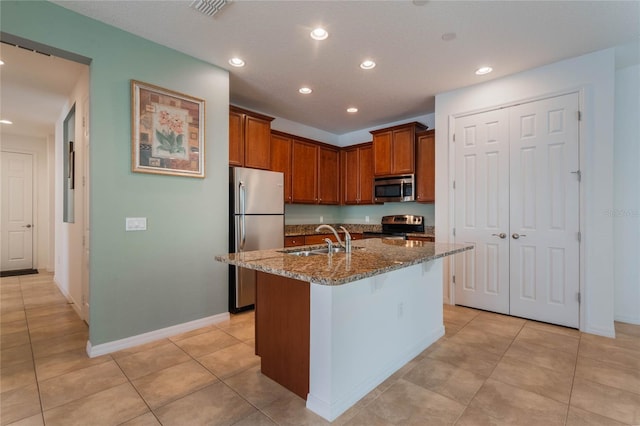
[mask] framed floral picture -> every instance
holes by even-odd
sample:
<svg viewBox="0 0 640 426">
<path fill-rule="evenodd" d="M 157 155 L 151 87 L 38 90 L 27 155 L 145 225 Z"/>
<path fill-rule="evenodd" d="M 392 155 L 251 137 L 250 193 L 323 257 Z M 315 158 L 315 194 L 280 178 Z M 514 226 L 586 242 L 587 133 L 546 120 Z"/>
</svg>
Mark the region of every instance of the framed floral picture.
<svg viewBox="0 0 640 426">
<path fill-rule="evenodd" d="M 132 111 L 132 172 L 163 174 L 205 178 L 204 150 L 205 118 L 205 101 L 197 98 L 138 81 L 131 80 Z"/>
</svg>

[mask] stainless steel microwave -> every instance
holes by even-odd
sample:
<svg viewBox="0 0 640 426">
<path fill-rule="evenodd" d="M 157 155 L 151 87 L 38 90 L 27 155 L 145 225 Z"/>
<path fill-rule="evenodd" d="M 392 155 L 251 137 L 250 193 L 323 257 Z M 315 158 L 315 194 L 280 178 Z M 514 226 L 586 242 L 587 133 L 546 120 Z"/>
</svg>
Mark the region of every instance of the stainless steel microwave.
<svg viewBox="0 0 640 426">
<path fill-rule="evenodd" d="M 380 177 L 374 179 L 374 200 L 376 203 L 391 202 L 402 202 L 415 201 L 414 193 L 415 189 L 414 174 L 408 175 Z"/>
</svg>

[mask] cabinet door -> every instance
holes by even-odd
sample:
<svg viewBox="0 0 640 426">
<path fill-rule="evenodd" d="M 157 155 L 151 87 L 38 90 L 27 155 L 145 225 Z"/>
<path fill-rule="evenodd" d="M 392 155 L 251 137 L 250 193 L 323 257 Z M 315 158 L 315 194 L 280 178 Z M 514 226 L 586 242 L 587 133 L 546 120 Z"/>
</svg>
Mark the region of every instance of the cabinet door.
<svg viewBox="0 0 640 426">
<path fill-rule="evenodd" d="M 317 159 L 318 155 L 318 147 L 313 144 L 297 140 L 293 140 L 292 145 L 292 159 L 291 168 L 292 190 L 292 203 L 315 204 L 318 200 L 317 191 L 318 163 Z"/>
<path fill-rule="evenodd" d="M 320 146 L 318 150 L 318 201 L 319 204 L 339 204 L 340 198 L 340 181 L 339 154 L 338 150 Z"/>
<path fill-rule="evenodd" d="M 291 166 L 292 140 L 289 138 L 283 136 L 272 134 L 271 137 L 271 166 L 270 170 L 284 173 L 284 203 L 292 203 Z"/>
<path fill-rule="evenodd" d="M 357 204 L 360 198 L 359 189 L 360 176 L 359 165 L 359 149 L 357 148 L 344 150 L 342 154 L 343 186 L 343 204 Z"/>
<path fill-rule="evenodd" d="M 229 115 L 229 165 L 236 166 L 244 166 L 244 122 L 243 120 L 244 114 L 238 113 L 230 110 Z"/>
<path fill-rule="evenodd" d="M 373 161 L 373 148 L 370 144 L 369 146 L 359 148 L 359 153 L 358 157 L 359 161 L 358 169 L 359 177 L 359 195 L 358 204 L 374 204 L 373 183 L 374 178 Z"/>
<path fill-rule="evenodd" d="M 415 167 L 414 153 L 415 145 L 415 141 L 413 128 L 397 129 L 393 131 L 392 140 L 392 162 L 391 173 L 396 174 L 407 174 L 414 173 Z"/>
<path fill-rule="evenodd" d="M 420 202 L 431 203 L 435 202 L 435 132 L 430 130 L 418 136 L 416 150 L 417 154 L 416 169 L 416 201 Z"/>
<path fill-rule="evenodd" d="M 270 122 L 256 117 L 245 115 L 245 124 L 244 128 L 245 144 L 245 167 L 263 169 L 270 169 L 270 141 L 271 137 L 270 126 Z"/>
<path fill-rule="evenodd" d="M 373 145 L 374 171 L 375 175 L 388 175 L 392 173 L 392 165 L 391 161 L 392 155 L 392 131 L 388 131 L 386 132 L 378 133 L 373 136 Z"/>
</svg>

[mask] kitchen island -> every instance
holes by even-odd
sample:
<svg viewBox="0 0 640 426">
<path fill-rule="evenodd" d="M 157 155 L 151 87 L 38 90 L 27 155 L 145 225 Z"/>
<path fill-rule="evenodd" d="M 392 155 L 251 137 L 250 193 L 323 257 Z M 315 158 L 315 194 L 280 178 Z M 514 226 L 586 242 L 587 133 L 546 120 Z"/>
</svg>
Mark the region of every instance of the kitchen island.
<svg viewBox="0 0 640 426">
<path fill-rule="evenodd" d="M 444 334 L 442 306 L 442 258 L 469 250 L 473 246 L 390 239 L 354 240 L 352 253 L 309 254 L 309 250 L 320 246 L 256 251 L 217 256 L 216 260 L 259 271 L 256 294 L 256 352 L 261 358 L 261 372 L 307 400 L 307 408 L 328 420 L 333 420 Z"/>
</svg>

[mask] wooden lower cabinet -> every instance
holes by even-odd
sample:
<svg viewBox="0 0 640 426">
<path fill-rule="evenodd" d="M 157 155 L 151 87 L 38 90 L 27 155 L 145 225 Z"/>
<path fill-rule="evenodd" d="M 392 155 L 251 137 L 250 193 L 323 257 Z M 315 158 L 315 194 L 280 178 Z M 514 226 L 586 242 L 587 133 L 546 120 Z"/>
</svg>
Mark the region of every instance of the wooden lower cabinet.
<svg viewBox="0 0 640 426">
<path fill-rule="evenodd" d="M 333 242 L 338 242 L 333 234 L 313 234 L 311 235 L 299 235 L 285 236 L 285 247 L 293 247 L 305 245 L 309 245 L 324 244 L 326 238 L 330 238 Z M 359 240 L 363 239 L 363 233 L 354 233 L 350 233 L 352 240 Z M 339 235 L 344 242 L 344 233 L 340 231 Z"/>
<path fill-rule="evenodd" d="M 256 285 L 255 322 L 256 354 L 261 357 L 261 372 L 302 398 L 306 400 L 309 390 L 310 324 L 310 283 L 258 271 Z"/>
<path fill-rule="evenodd" d="M 407 240 L 420 241 L 431 242 L 435 242 L 435 238 L 431 236 L 427 236 L 423 237 L 419 236 L 409 236 L 408 235 Z"/>
<path fill-rule="evenodd" d="M 299 235 L 295 236 L 285 236 L 284 246 L 287 247 L 292 247 L 305 245 L 305 236 L 303 235 Z"/>
</svg>

